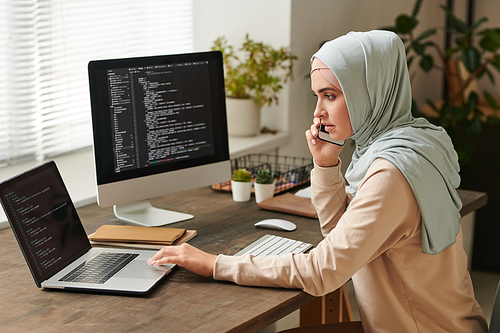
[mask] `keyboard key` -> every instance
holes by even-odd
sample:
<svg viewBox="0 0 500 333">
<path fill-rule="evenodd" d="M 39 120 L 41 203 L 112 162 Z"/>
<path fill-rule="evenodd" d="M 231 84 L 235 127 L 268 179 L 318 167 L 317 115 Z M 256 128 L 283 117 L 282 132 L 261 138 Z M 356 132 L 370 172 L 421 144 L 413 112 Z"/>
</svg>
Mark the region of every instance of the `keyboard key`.
<svg viewBox="0 0 500 333">
<path fill-rule="evenodd" d="M 70 282 L 89 283 L 102 284 L 122 269 L 138 256 L 138 254 L 128 253 L 118 253 L 102 252 L 93 258 L 81 264 L 58 281 Z"/>
<path fill-rule="evenodd" d="M 270 255 L 282 255 L 290 253 L 294 253 L 296 254 L 305 252 L 314 246 L 311 244 L 291 239 L 278 236 L 271 235 L 267 235 L 263 236 L 234 255 L 239 256 L 246 254 L 250 254 L 259 257 Z"/>
</svg>

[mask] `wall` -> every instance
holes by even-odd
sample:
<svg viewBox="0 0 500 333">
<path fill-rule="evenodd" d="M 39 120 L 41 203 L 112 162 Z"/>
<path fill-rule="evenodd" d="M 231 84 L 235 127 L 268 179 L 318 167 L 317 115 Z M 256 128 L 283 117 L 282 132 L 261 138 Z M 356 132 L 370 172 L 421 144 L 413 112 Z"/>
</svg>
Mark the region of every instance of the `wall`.
<svg viewBox="0 0 500 333">
<path fill-rule="evenodd" d="M 200 0 L 193 0 L 194 8 L 194 43 L 195 51 L 208 51 L 217 37 L 225 36 L 230 44 L 237 50 L 241 46 L 247 32 L 251 39 L 271 45 L 275 48 L 290 46 L 291 22 L 291 0 L 212 0 L 208 1 Z M 262 107 L 261 118 L 262 124 L 275 129 L 288 130 L 289 86 L 287 84 L 279 95 L 279 106 L 266 106 Z"/>
<path fill-rule="evenodd" d="M 195 34 L 194 38 L 196 50 L 207 50 L 218 36 L 225 35 L 231 44 L 240 45 L 247 31 L 254 39 L 276 46 L 289 46 L 299 59 L 294 66 L 295 80 L 286 85 L 280 96 L 280 105 L 262 108 L 262 124 L 271 128 L 289 131 L 292 135 L 291 142 L 280 149 L 280 154 L 304 157 L 310 156 L 303 134 L 310 127 L 315 106 L 315 99 L 310 92 L 309 65 L 310 57 L 324 41 L 333 39 L 350 31 L 363 31 L 393 25 L 397 16 L 402 13 L 411 14 L 414 4 L 414 0 L 378 0 L 374 1 L 356 0 L 316 0 L 312 1 L 296 0 L 254 0 L 214 0 L 210 1 L 194 0 L 195 14 Z M 437 70 L 427 74 L 418 71 L 418 66 L 413 66 L 410 71 L 413 95 L 419 105 L 423 105 L 427 99 L 438 100 L 442 95 L 442 75 Z M 444 0 L 423 1 L 418 17 L 419 22 L 417 34 L 433 27 L 444 27 L 445 14 L 438 6 L 447 2 Z M 500 27 L 500 14 L 490 15 L 494 13 L 500 13 L 500 1 L 475 1 L 475 20 L 488 14 L 489 20 L 483 27 Z M 467 1 L 455 1 L 455 14 L 466 21 Z M 354 146 L 352 142 L 343 150 L 341 157 L 344 162 L 344 171 L 347 166 Z M 479 88 L 487 88 L 492 93 L 500 94 L 498 86 L 494 87 L 487 78 L 479 81 Z M 443 29 L 439 29 L 433 41 L 441 46 L 444 42 Z M 494 73 L 495 81 L 500 83 L 500 74 Z"/>
<path fill-rule="evenodd" d="M 217 36 L 226 36 L 229 42 L 236 46 L 240 45 L 247 32 L 256 40 L 271 44 L 276 47 L 289 46 L 299 58 L 294 67 L 295 80 L 288 84 L 280 96 L 279 106 L 264 107 L 262 111 L 262 124 L 272 128 L 289 131 L 293 136 L 292 141 L 280 150 L 281 154 L 306 157 L 310 156 L 304 137 L 304 132 L 310 125 L 315 105 L 315 99 L 310 92 L 309 71 L 309 59 L 323 41 L 332 39 L 353 30 L 370 30 L 393 24 L 398 13 L 410 13 L 413 7 L 413 0 L 380 0 L 374 1 L 352 0 L 317 0 L 313 1 L 295 0 L 275 0 L 271 1 L 261 0 L 214 0 L 210 1 L 194 0 L 194 39 L 196 51 L 208 50 Z M 436 8 L 436 1 L 424 2 L 421 10 L 422 24 L 442 20 L 443 16 Z M 439 96 L 440 88 L 429 84 L 428 78 L 422 79 L 416 78 L 415 86 L 422 96 Z M 348 159 L 350 153 L 346 151 L 344 160 Z"/>
<path fill-rule="evenodd" d="M 411 13 L 413 6 L 413 1 L 402 1 L 386 0 L 370 1 L 354 0 L 348 1 L 316 0 L 312 3 L 299 0 L 292 0 L 292 21 L 291 46 L 293 51 L 299 55 L 301 62 L 296 66 L 297 78 L 291 85 L 290 92 L 290 105 L 294 106 L 290 111 L 290 120 L 289 129 L 294 135 L 294 142 L 282 150 L 286 154 L 299 154 L 305 156 L 309 154 L 303 134 L 311 122 L 315 105 L 315 99 L 310 92 L 310 81 L 303 78 L 310 71 L 309 62 L 310 57 L 318 48 L 321 42 L 333 39 L 350 31 L 362 31 L 375 29 L 385 26 L 393 25 L 396 16 L 401 13 Z M 431 3 L 424 3 L 421 9 L 422 24 L 432 21 L 438 21 L 442 18 L 435 11 L 436 0 Z M 416 81 L 415 88 L 423 94 L 435 95 L 440 90 L 429 86 L 428 82 Z M 346 146 L 341 157 L 346 168 L 352 150 L 352 146 Z"/>
<path fill-rule="evenodd" d="M 195 16 L 195 50 L 207 50 L 218 36 L 225 35 L 233 45 L 239 45 L 247 31 L 252 38 L 271 44 L 276 47 L 288 45 L 299 58 L 294 67 L 295 78 L 280 95 L 280 105 L 271 107 L 264 107 L 262 111 L 262 123 L 268 127 L 289 131 L 293 136 L 291 143 L 280 150 L 281 154 L 310 157 L 304 138 L 304 132 L 310 125 L 315 104 L 315 99 L 310 92 L 309 71 L 309 59 L 323 41 L 329 40 L 353 30 L 361 31 L 375 29 L 393 24 L 396 17 L 402 13 L 410 14 L 414 4 L 414 0 L 379 0 L 375 1 L 353 0 L 316 0 L 312 1 L 296 0 L 254 0 L 214 0 L 210 1 L 194 0 Z M 414 96 L 419 104 L 423 104 L 427 98 L 439 99 L 442 93 L 442 82 L 440 73 L 436 71 L 425 75 L 412 70 L 411 75 Z M 417 32 L 423 31 L 431 27 L 444 26 L 444 13 L 437 5 L 445 4 L 445 0 L 423 2 L 418 18 L 420 22 Z M 500 1 L 476 1 L 475 18 L 500 12 Z M 455 1 L 456 14 L 465 20 L 466 1 Z M 500 15 L 493 15 L 485 26 L 500 26 Z M 442 45 L 444 38 L 441 28 L 433 40 Z M 481 80 L 480 86 L 492 87 L 488 80 Z M 348 159 L 351 150 L 347 147 L 348 152 L 344 153 L 344 160 Z"/>
</svg>

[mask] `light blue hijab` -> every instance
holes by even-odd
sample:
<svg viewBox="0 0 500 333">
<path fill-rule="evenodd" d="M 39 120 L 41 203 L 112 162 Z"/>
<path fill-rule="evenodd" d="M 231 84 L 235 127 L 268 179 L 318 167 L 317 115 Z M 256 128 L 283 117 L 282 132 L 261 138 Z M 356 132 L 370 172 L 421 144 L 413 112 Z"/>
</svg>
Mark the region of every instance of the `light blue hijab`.
<svg viewBox="0 0 500 333">
<path fill-rule="evenodd" d="M 345 176 L 349 184 L 349 191 L 354 197 L 368 169 L 376 158 L 383 158 L 394 164 L 404 175 L 412 188 L 418 203 L 422 217 L 422 252 L 435 255 L 454 243 L 459 229 L 461 202 L 456 190 L 460 183 L 458 158 L 451 141 L 444 129 L 433 125 L 423 118 L 413 118 L 411 114 L 411 90 L 404 47 L 399 37 L 392 32 L 375 30 L 368 32 L 353 32 L 326 43 L 313 56 L 311 61 L 316 57 L 329 67 L 340 83 L 346 101 L 353 132 L 352 138 L 357 144 Z"/>
</svg>

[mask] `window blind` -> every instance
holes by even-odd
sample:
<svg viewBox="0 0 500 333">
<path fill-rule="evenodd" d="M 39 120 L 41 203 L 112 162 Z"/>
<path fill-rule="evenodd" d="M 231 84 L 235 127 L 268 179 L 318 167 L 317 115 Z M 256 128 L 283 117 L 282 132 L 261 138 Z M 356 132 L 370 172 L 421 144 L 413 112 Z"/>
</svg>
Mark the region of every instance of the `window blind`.
<svg viewBox="0 0 500 333">
<path fill-rule="evenodd" d="M 0 166 L 30 159 L 42 160 L 63 153 L 92 145 L 91 118 L 87 66 L 90 60 L 189 52 L 193 50 L 192 0 L 0 0 Z"/>
</svg>

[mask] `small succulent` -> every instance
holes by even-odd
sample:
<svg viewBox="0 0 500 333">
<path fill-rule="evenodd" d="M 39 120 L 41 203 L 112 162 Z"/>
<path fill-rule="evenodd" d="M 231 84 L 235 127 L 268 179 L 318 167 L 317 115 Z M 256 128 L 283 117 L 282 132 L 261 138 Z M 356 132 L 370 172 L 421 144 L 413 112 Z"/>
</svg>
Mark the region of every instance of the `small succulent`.
<svg viewBox="0 0 500 333">
<path fill-rule="evenodd" d="M 256 178 L 256 182 L 259 184 L 272 184 L 274 180 L 274 176 L 270 169 L 259 169 L 257 172 Z"/>
<path fill-rule="evenodd" d="M 234 172 L 232 180 L 239 182 L 251 182 L 251 173 L 245 169 L 244 168 L 240 168 Z"/>
</svg>

